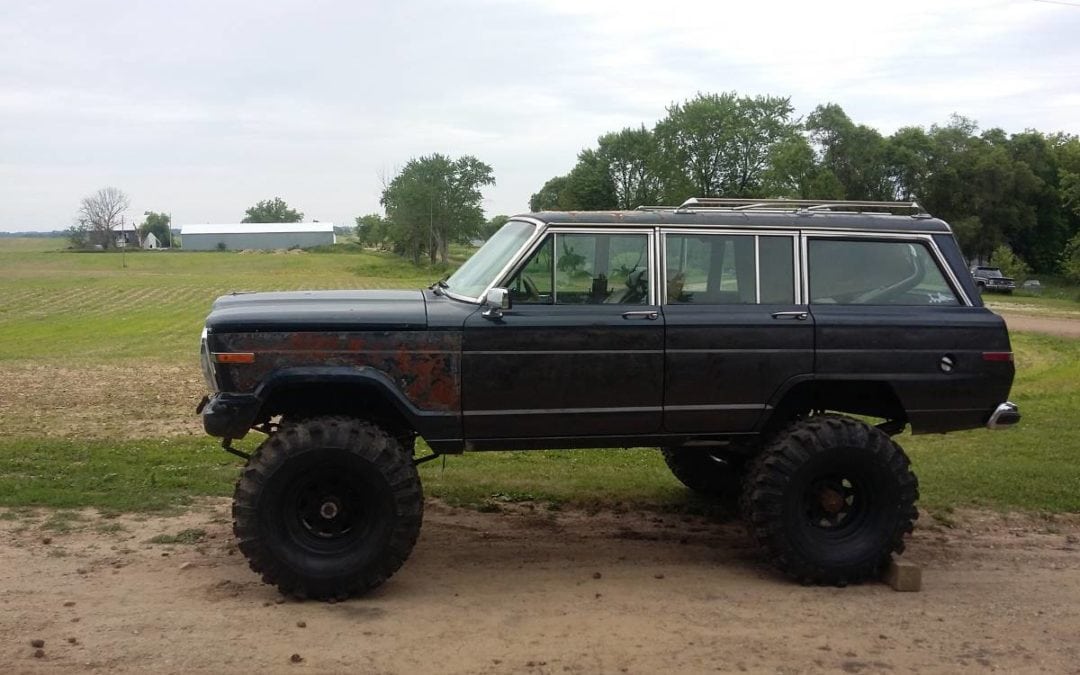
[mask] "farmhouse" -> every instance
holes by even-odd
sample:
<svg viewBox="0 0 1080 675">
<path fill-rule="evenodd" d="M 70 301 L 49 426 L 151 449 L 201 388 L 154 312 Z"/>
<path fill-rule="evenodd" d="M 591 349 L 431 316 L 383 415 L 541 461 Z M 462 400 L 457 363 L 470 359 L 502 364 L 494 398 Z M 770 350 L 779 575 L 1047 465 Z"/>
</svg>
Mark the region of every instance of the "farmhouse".
<svg viewBox="0 0 1080 675">
<path fill-rule="evenodd" d="M 313 223 L 241 223 L 219 224 L 190 224 L 181 226 L 181 245 L 183 249 L 200 251 L 215 250 L 270 249 L 304 248 L 336 243 L 333 223 L 311 222 Z"/>
</svg>

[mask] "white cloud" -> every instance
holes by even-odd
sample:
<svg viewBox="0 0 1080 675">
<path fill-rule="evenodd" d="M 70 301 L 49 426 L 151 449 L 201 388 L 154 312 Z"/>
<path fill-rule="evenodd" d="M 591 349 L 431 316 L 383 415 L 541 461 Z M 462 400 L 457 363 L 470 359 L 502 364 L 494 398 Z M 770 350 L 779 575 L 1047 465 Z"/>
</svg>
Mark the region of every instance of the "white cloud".
<svg viewBox="0 0 1080 675">
<path fill-rule="evenodd" d="M 8 7 L 0 17 L 0 229 L 49 229 L 68 225 L 80 197 L 104 185 L 118 185 L 133 195 L 133 214 L 148 209 L 172 211 L 178 221 L 228 221 L 259 199 L 279 194 L 312 217 L 343 222 L 378 207 L 379 179 L 417 154 L 474 154 L 494 166 L 499 185 L 488 193 L 488 213 L 519 212 L 545 180 L 572 167 L 577 152 L 605 132 L 656 121 L 670 103 L 708 90 L 791 96 L 800 115 L 829 100 L 841 104 L 854 119 L 890 131 L 902 125 L 942 122 L 954 111 L 976 119 L 984 126 L 1079 133 L 1077 73 L 1080 69 L 1080 9 L 1021 0 L 870 2 L 651 2 L 556 0 L 366 3 L 335 1 L 132 3 L 119 0 L 45 0 Z"/>
</svg>

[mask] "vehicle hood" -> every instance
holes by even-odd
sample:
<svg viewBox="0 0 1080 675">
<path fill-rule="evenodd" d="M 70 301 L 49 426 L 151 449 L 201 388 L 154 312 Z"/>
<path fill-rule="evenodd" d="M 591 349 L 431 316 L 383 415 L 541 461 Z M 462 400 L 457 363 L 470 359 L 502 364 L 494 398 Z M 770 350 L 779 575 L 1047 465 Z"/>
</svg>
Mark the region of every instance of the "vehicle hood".
<svg viewBox="0 0 1080 675">
<path fill-rule="evenodd" d="M 339 330 L 423 330 L 427 325 L 425 301 L 421 291 L 358 290 L 354 291 L 325 291 L 238 293 L 219 297 L 214 303 L 206 322 L 208 330 L 215 333 L 232 332 L 316 331 Z"/>
</svg>

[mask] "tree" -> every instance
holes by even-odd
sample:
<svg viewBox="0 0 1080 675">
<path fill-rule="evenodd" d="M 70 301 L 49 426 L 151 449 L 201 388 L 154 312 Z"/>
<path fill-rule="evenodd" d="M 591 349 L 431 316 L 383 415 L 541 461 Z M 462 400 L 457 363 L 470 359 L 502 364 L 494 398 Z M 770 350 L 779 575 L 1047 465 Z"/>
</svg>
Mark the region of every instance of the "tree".
<svg viewBox="0 0 1080 675">
<path fill-rule="evenodd" d="M 511 219 L 509 216 L 500 214 L 493 217 L 482 226 L 479 233 L 479 238 L 486 240 L 489 238 Z"/>
<path fill-rule="evenodd" d="M 662 180 L 658 166 L 659 150 L 654 134 L 643 125 L 638 129 L 626 128 L 619 132 L 606 134 L 598 139 L 597 159 L 606 166 L 609 181 L 614 192 L 615 208 L 629 210 L 639 206 L 659 203 L 662 185 Z"/>
<path fill-rule="evenodd" d="M 532 213 L 559 209 L 559 202 L 561 194 L 566 188 L 568 176 L 557 176 L 546 181 L 539 191 L 531 196 L 529 202 L 529 208 Z"/>
<path fill-rule="evenodd" d="M 304 214 L 289 207 L 286 202 L 279 197 L 273 199 L 260 201 L 246 210 L 246 215 L 241 222 L 246 223 L 288 223 L 301 222 Z"/>
<path fill-rule="evenodd" d="M 1060 262 L 1061 269 L 1066 278 L 1075 283 L 1080 283 L 1080 230 L 1072 238 L 1066 246 Z"/>
<path fill-rule="evenodd" d="M 390 223 L 381 215 L 373 213 L 359 216 L 355 219 L 356 225 L 355 231 L 358 242 L 362 245 L 380 247 L 386 244 L 388 240 Z"/>
<path fill-rule="evenodd" d="M 83 246 L 99 245 L 105 248 L 115 247 L 116 242 L 112 231 L 123 222 L 123 214 L 129 208 L 130 202 L 128 196 L 116 187 L 106 187 L 82 199 L 79 214 L 79 226 L 73 227 L 71 231 L 79 231 L 86 236 L 82 238 Z M 72 242 L 80 237 L 72 236 Z"/>
<path fill-rule="evenodd" d="M 991 258 L 991 263 L 1000 268 L 1005 276 L 1013 278 L 1018 286 L 1023 283 L 1030 271 L 1029 266 L 1006 245 L 1001 245 L 994 249 Z"/>
<path fill-rule="evenodd" d="M 667 200 L 677 202 L 689 196 L 753 196 L 761 193 L 774 153 L 798 131 L 798 125 L 792 118 L 793 109 L 788 98 L 766 96 L 738 97 L 735 92 L 719 94 L 700 94 L 692 100 L 670 106 L 666 117 L 657 123 L 655 130 L 662 158 L 659 163 L 666 168 Z"/>
<path fill-rule="evenodd" d="M 163 213 L 150 212 L 144 213 L 145 219 L 143 223 L 139 228 L 140 236 L 144 238 L 151 233 L 165 246 L 171 246 L 171 215 Z"/>
<path fill-rule="evenodd" d="M 474 157 L 466 155 L 455 160 L 437 153 L 427 156 L 411 159 L 402 170 L 384 189 L 381 200 L 390 222 L 389 237 L 395 248 L 408 255 L 418 264 L 421 255 L 426 251 L 431 262 L 448 262 L 451 241 L 466 241 L 477 236 L 484 221 L 481 204 L 483 197 L 481 188 L 495 183 L 492 168 Z"/>
<path fill-rule="evenodd" d="M 818 106 L 807 118 L 806 127 L 812 141 L 817 147 L 821 166 L 832 173 L 843 187 L 842 198 L 856 200 L 886 200 L 894 197 L 894 191 L 890 183 L 887 165 L 885 140 L 879 132 L 865 125 L 856 125 L 838 105 L 832 103 Z"/>
</svg>

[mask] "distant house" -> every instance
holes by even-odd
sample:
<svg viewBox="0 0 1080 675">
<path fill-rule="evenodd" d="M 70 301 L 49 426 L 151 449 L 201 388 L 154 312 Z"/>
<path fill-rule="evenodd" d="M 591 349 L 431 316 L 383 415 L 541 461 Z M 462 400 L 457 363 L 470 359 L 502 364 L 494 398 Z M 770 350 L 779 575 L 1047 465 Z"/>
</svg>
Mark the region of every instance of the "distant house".
<svg viewBox="0 0 1080 675">
<path fill-rule="evenodd" d="M 113 230 L 113 234 L 115 238 L 115 244 L 117 248 L 140 248 L 142 244 L 138 230 L 132 224 L 122 223 Z"/>
<path fill-rule="evenodd" d="M 142 246 L 145 249 L 158 249 L 163 248 L 162 244 L 153 232 L 148 232 L 143 239 Z"/>
<path fill-rule="evenodd" d="M 276 249 L 305 248 L 336 243 L 336 238 L 333 223 L 314 222 L 310 223 L 242 223 L 220 224 L 190 224 L 181 226 L 181 245 L 184 250 L 206 251 L 211 250 Z"/>
</svg>

